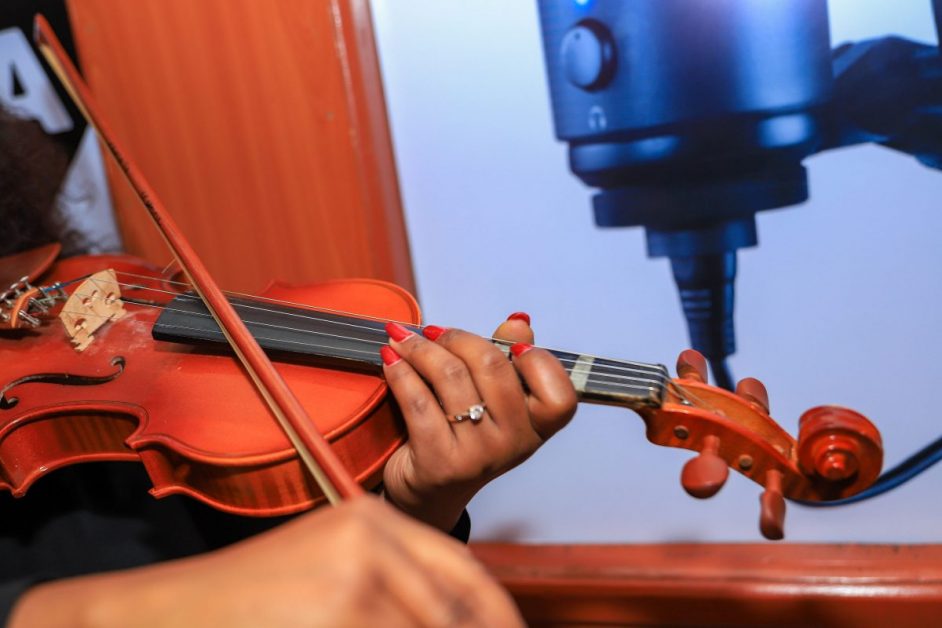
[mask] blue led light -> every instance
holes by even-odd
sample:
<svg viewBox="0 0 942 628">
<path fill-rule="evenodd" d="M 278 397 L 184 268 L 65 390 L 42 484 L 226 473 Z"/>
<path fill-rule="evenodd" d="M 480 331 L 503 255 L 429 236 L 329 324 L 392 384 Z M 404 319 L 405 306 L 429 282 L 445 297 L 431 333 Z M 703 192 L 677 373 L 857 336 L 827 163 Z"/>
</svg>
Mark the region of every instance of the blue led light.
<svg viewBox="0 0 942 628">
<path fill-rule="evenodd" d="M 574 0 L 577 5 L 584 7 L 590 4 L 593 0 Z"/>
</svg>

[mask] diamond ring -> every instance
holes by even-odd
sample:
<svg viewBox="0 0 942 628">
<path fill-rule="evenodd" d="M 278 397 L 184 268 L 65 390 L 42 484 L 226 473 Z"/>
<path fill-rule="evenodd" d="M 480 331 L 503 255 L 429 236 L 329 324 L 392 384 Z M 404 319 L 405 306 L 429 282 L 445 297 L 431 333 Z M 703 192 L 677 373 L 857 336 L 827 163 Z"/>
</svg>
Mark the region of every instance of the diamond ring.
<svg viewBox="0 0 942 628">
<path fill-rule="evenodd" d="M 473 422 L 477 422 L 481 420 L 485 412 L 486 404 L 483 402 L 470 406 L 465 414 L 460 414 L 454 415 L 455 422 L 462 422 L 466 420 L 469 420 Z"/>
</svg>

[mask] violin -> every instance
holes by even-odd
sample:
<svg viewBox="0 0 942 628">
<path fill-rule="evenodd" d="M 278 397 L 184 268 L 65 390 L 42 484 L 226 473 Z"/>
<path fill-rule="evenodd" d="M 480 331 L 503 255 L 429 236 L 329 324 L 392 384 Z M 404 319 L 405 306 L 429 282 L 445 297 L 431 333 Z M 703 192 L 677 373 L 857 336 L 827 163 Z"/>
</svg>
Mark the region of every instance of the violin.
<svg viewBox="0 0 942 628">
<path fill-rule="evenodd" d="M 89 256 L 54 263 L 49 249 L 3 260 L 0 274 L 26 269 L 0 297 L 0 488 L 21 497 L 40 476 L 64 465 L 99 460 L 140 460 L 151 477 L 156 497 L 181 492 L 227 512 L 259 516 L 285 514 L 356 496 L 380 477 L 384 462 L 405 440 L 403 424 L 378 372 L 389 319 L 420 331 L 419 311 L 413 298 L 397 286 L 371 280 L 333 282 L 311 286 L 270 285 L 261 295 L 224 295 L 141 175 L 110 134 L 92 97 L 45 21 L 37 17 L 36 35 L 40 48 L 137 193 L 175 257 L 181 271 L 168 273 L 126 256 Z M 744 379 L 734 393 L 708 386 L 704 356 L 689 350 L 680 355 L 675 379 L 660 365 L 550 350 L 565 368 L 581 401 L 629 407 L 643 417 L 650 442 L 699 452 L 683 469 L 681 481 L 688 494 L 708 498 L 720 490 L 732 468 L 763 486 L 759 529 L 770 540 L 784 536 L 785 497 L 811 502 L 838 500 L 857 494 L 875 481 L 883 464 L 880 433 L 865 417 L 851 410 L 830 406 L 811 409 L 802 416 L 797 440 L 769 417 L 767 392 L 758 380 Z"/>
<path fill-rule="evenodd" d="M 228 352 L 222 332 L 202 302 L 176 276 L 128 256 L 86 256 L 50 263 L 47 253 L 37 287 L 25 276 L 0 302 L 7 332 L 0 336 L 0 488 L 21 497 L 40 476 L 64 465 L 97 460 L 136 460 L 143 464 L 153 483 L 155 497 L 183 493 L 226 512 L 256 516 L 282 515 L 309 509 L 324 501 L 324 494 L 306 472 L 288 438 L 264 411 L 264 401 Z M 760 531 L 770 540 L 784 537 L 785 499 L 824 501 L 846 498 L 868 487 L 878 476 L 882 461 L 882 439 L 872 423 L 851 409 L 829 406 L 811 409 L 802 416 L 797 440 L 769 417 L 767 392 L 757 379 L 742 380 L 734 394 L 707 384 L 705 359 L 693 350 L 681 353 L 673 379 L 665 366 L 550 349 L 567 371 L 581 401 L 620 406 L 636 411 L 645 422 L 647 438 L 656 444 L 699 452 L 683 469 L 680 482 L 690 495 L 703 499 L 718 493 L 732 468 L 761 485 Z M 387 341 L 384 323 L 393 319 L 420 333 L 420 313 L 414 298 L 396 285 L 374 280 L 343 280 L 307 286 L 272 284 L 259 295 L 229 295 L 229 301 L 305 407 L 315 408 L 311 419 L 357 482 L 369 487 L 379 482 L 385 461 L 406 439 L 403 422 L 381 376 L 380 349 Z M 494 340 L 509 355 L 510 344 Z"/>
<path fill-rule="evenodd" d="M 228 351 L 154 339 L 157 328 L 189 327 L 187 320 L 168 321 L 168 315 L 190 318 L 184 307 L 200 302 L 191 294 L 182 294 L 179 283 L 143 261 L 127 256 L 104 255 L 64 259 L 42 274 L 51 287 L 27 289 L 33 326 L 11 309 L 10 318 L 21 322 L 13 333 L 0 339 L 0 418 L 0 486 L 20 497 L 39 476 L 61 466 L 92 460 L 140 460 L 151 477 L 156 497 L 182 492 L 224 511 L 245 515 L 273 516 L 306 510 L 325 498 L 306 472 L 289 440 L 265 411 L 265 402 Z M 305 407 L 317 409 L 316 424 L 345 466 L 358 481 L 371 486 L 380 480 L 384 461 L 405 441 L 403 426 L 387 396 L 384 382 L 374 374 L 311 366 L 305 355 L 279 360 L 278 369 Z M 296 288 L 275 283 L 242 309 L 248 320 L 255 320 L 261 342 L 292 346 L 299 332 L 282 331 L 261 320 L 275 299 L 316 307 L 337 307 L 410 322 L 418 320 L 418 307 L 410 295 L 394 285 L 363 279 Z M 286 320 L 305 321 L 309 315 L 298 305 L 300 313 Z M 67 285 L 76 277 L 89 277 L 78 284 Z M 210 317 L 205 308 L 192 318 Z M 225 342 L 217 326 L 215 341 Z M 379 339 L 382 326 L 371 330 Z"/>
</svg>

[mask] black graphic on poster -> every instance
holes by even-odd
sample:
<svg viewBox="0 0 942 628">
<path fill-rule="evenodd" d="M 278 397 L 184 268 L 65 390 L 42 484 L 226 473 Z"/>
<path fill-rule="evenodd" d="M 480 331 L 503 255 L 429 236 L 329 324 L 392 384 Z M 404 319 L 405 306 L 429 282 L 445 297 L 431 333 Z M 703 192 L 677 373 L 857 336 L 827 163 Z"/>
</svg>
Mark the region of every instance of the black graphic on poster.
<svg viewBox="0 0 942 628">
<path fill-rule="evenodd" d="M 34 121 L 62 150 L 67 160 L 50 159 L 46 168 L 48 178 L 40 184 L 47 188 L 36 193 L 41 198 L 54 198 L 70 229 L 79 233 L 92 252 L 121 249 L 121 244 L 116 229 L 101 156 L 95 137 L 49 69 L 31 40 L 33 16 L 39 12 L 47 17 L 73 59 L 76 55 L 64 0 L 6 0 L 0 12 L 0 108 L 19 119 Z M 0 175 L 0 177 L 16 176 L 15 168 Z"/>
</svg>

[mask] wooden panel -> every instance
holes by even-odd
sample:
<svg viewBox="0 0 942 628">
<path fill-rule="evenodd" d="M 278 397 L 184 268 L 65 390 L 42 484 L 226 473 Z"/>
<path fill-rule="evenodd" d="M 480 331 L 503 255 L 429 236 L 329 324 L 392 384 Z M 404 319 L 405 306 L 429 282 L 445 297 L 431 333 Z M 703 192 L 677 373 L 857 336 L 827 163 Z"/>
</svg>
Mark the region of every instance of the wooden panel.
<svg viewBox="0 0 942 628">
<path fill-rule="evenodd" d="M 584 545 L 534 546 L 502 544 L 475 544 L 471 549 L 513 594 L 530 625 L 718 625 L 731 626 L 786 625 L 903 627 L 936 625 L 942 614 L 942 546 L 766 545 L 707 545 L 685 544 L 625 546 Z"/>
<path fill-rule="evenodd" d="M 222 286 L 238 290 L 256 290 L 275 277 L 296 282 L 347 276 L 387 278 L 413 291 L 413 281 L 367 0 L 133 0 L 68 0 L 69 11 L 83 73 L 115 129 Z M 113 166 L 108 169 L 120 226 L 128 251 L 161 264 L 169 259 L 163 244 Z"/>
</svg>

